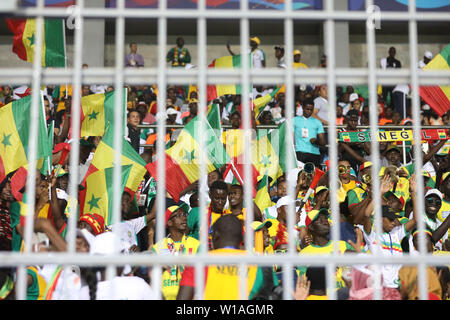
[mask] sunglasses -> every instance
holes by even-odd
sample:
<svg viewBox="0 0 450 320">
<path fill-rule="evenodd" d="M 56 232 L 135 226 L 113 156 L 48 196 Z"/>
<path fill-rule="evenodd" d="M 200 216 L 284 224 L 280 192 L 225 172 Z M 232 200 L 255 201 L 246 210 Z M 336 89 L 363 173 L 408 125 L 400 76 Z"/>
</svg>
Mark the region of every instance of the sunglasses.
<svg viewBox="0 0 450 320">
<path fill-rule="evenodd" d="M 339 174 L 344 174 L 348 172 L 350 172 L 351 168 L 351 166 L 349 166 L 339 165 L 338 168 Z"/>
<path fill-rule="evenodd" d="M 440 205 L 441 205 L 442 201 L 441 199 L 437 199 L 433 197 L 428 197 L 427 199 L 426 197 L 426 202 L 431 205 L 433 204 Z"/>
</svg>

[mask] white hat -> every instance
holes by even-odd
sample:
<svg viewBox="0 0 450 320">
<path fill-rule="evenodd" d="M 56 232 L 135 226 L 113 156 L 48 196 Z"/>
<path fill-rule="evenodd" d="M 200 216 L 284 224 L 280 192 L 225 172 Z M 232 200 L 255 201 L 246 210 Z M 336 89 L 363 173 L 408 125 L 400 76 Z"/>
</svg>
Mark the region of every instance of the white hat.
<svg viewBox="0 0 450 320">
<path fill-rule="evenodd" d="M 442 193 L 437 189 L 430 189 L 430 191 L 429 189 L 425 195 L 425 198 L 428 197 L 428 196 L 433 194 L 438 196 L 442 201 L 443 198 Z"/>
<path fill-rule="evenodd" d="M 84 239 L 88 242 L 90 249 L 95 239 L 95 236 L 86 229 L 85 228 L 81 229 L 77 228 L 76 231 L 76 235 L 84 238 Z"/>
<path fill-rule="evenodd" d="M 358 95 L 357 93 L 352 93 L 349 97 L 349 101 L 352 102 L 355 100 L 357 100 L 359 96 Z"/>
<path fill-rule="evenodd" d="M 126 246 L 125 242 L 120 239 L 114 232 L 105 232 L 96 236 L 90 248 L 90 254 L 95 255 L 103 255 L 116 254 L 122 252 L 126 252 L 128 248 Z"/>
<path fill-rule="evenodd" d="M 168 108 L 167 111 L 167 115 L 169 115 L 178 114 L 178 110 L 177 112 L 174 108 Z"/>
<path fill-rule="evenodd" d="M 293 200 L 288 196 L 283 196 L 285 197 L 281 197 L 278 201 L 277 200 L 276 207 L 279 208 L 283 206 L 290 205 L 288 204 L 296 202 Z"/>
<path fill-rule="evenodd" d="M 433 56 L 431 52 L 430 51 L 426 51 L 424 54 L 425 57 L 429 59 L 432 59 Z"/>
</svg>

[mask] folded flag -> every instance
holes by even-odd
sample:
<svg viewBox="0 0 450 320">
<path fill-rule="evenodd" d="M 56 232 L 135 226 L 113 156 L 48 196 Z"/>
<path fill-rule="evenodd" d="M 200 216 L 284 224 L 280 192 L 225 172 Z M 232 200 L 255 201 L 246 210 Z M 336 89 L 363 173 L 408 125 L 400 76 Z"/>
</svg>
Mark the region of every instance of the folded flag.
<svg viewBox="0 0 450 320">
<path fill-rule="evenodd" d="M 181 191 L 199 179 L 200 167 L 200 160 L 203 154 L 206 164 L 206 172 L 208 173 L 220 168 L 229 161 L 229 158 L 211 126 L 207 120 L 204 123 L 205 132 L 200 132 L 199 128 L 201 119 L 195 116 L 184 128 L 179 135 L 176 143 L 170 148 L 165 151 L 165 160 L 166 190 L 177 203 Z M 157 171 L 158 161 L 147 164 L 146 168 L 154 179 L 158 181 Z M 199 141 L 203 135 L 205 138 L 205 148 L 200 150 Z"/>
<path fill-rule="evenodd" d="M 450 110 L 450 86 L 420 86 L 419 90 L 421 98 L 440 116 L 441 116 Z M 423 69 L 424 71 L 431 70 L 450 70 L 450 43 L 445 48 L 430 61 Z"/>
<path fill-rule="evenodd" d="M 44 24 L 42 32 L 43 41 L 42 44 L 42 66 L 47 67 L 65 67 L 66 65 L 64 25 L 62 19 L 44 19 Z M 29 19 L 5 19 L 8 27 L 13 34 L 14 34 L 12 51 L 17 54 L 18 57 L 24 61 L 33 62 L 34 58 L 34 52 L 36 37 L 36 19 L 31 18 Z"/>
<path fill-rule="evenodd" d="M 116 91 L 112 91 L 105 93 L 88 95 L 81 98 L 82 111 L 81 116 L 81 136 L 102 136 L 105 132 L 105 130 L 109 123 L 114 124 L 114 115 Z M 126 119 L 126 113 L 127 89 L 124 87 L 122 97 L 123 101 L 122 106 L 122 118 Z M 125 130 L 125 126 L 123 126 L 124 132 Z"/>
</svg>

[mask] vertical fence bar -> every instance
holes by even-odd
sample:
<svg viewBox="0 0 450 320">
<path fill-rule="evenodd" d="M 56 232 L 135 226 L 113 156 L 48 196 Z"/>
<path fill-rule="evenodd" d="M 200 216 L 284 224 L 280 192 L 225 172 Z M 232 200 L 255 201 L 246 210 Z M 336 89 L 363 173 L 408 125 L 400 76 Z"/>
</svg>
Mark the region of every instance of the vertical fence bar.
<svg viewBox="0 0 450 320">
<path fill-rule="evenodd" d="M 166 59 L 165 61 L 167 38 L 167 18 L 161 15 L 158 19 L 158 82 L 157 86 L 158 90 L 157 103 L 158 108 L 157 117 L 157 135 L 158 139 L 156 140 L 157 150 L 157 162 L 158 160 L 157 172 L 158 180 L 156 201 L 155 205 L 157 205 L 155 243 L 157 243 L 165 237 L 165 222 L 164 217 L 165 213 L 166 177 L 165 172 L 166 168 L 165 161 L 165 148 L 164 137 L 166 133 L 165 127 L 166 117 L 166 88 L 167 84 L 166 73 Z M 154 284 L 156 284 L 159 289 L 161 288 L 161 266 L 157 265 L 154 269 L 152 280 L 155 278 Z M 166 0 L 159 0 L 159 8 L 160 12 L 164 12 L 167 8 Z M 158 298 L 161 299 L 161 290 L 157 290 L 156 289 Z"/>
<path fill-rule="evenodd" d="M 331 238 L 333 243 L 333 257 L 339 254 L 338 246 L 339 234 L 339 207 L 338 202 L 337 193 L 332 190 L 338 190 L 338 178 L 337 165 L 338 161 L 336 131 L 336 86 L 335 63 L 335 23 L 333 19 L 327 19 L 325 22 L 325 33 L 326 47 L 327 63 L 328 109 L 328 143 L 329 147 L 328 152 L 331 165 L 329 170 L 330 184 L 330 198 L 332 218 Z M 327 287 L 330 300 L 336 300 L 334 273 L 335 263 L 330 263 L 327 267 Z M 326 11 L 329 13 L 334 13 L 333 1 L 326 0 Z"/>
<path fill-rule="evenodd" d="M 375 231 L 378 237 L 383 233 L 381 221 L 381 202 L 376 199 L 381 199 L 380 182 L 378 178 L 380 167 L 380 160 L 379 143 L 377 139 L 378 125 L 377 98 L 376 58 L 376 52 L 375 31 L 373 26 L 370 23 L 369 19 L 366 23 L 366 34 L 368 61 L 368 66 L 369 70 L 368 75 L 369 103 L 370 116 L 369 120 L 370 122 L 371 144 L 372 166 L 371 168 L 372 184 L 371 188 L 373 193 L 374 215 L 374 221 Z M 375 268 L 374 300 L 381 300 L 380 275 L 379 268 Z M 371 10 L 373 7 L 373 0 L 366 0 L 366 10 Z M 379 249 L 378 251 L 371 253 L 375 255 L 379 254 Z"/>
<path fill-rule="evenodd" d="M 26 199 L 27 208 L 24 231 L 24 252 L 28 253 L 32 251 L 32 238 L 34 226 L 35 199 L 36 193 L 36 180 L 37 170 L 36 159 L 37 161 L 38 139 L 39 112 L 42 112 L 41 92 L 40 88 L 41 84 L 42 58 L 43 38 L 44 20 L 43 16 L 36 17 L 35 34 L 36 43 L 35 41 L 33 63 L 32 90 L 30 117 L 29 143 L 27 153 L 28 171 L 26 187 L 27 201 Z M 16 294 L 17 300 L 25 300 L 27 295 L 27 277 L 26 266 L 20 266 L 18 270 L 17 290 Z M 37 4 L 39 9 L 44 7 L 44 1 L 40 0 Z"/>
<path fill-rule="evenodd" d="M 84 4 L 84 0 L 78 0 L 77 5 L 79 9 L 75 10 L 75 19 L 77 19 L 76 27 L 74 31 L 74 59 L 73 64 L 74 72 L 73 77 L 72 96 L 71 119 L 72 140 L 70 153 L 69 166 L 70 175 L 69 178 L 69 196 L 73 199 L 78 199 L 79 167 L 79 161 L 80 147 L 79 142 L 80 130 L 81 102 L 80 91 L 81 93 L 82 71 L 83 35 L 84 29 L 84 19 L 82 15 Z M 76 227 L 77 223 L 77 210 L 76 206 L 71 206 L 70 214 L 67 227 L 68 250 L 71 254 L 75 252 Z M 66 93 L 68 89 L 66 86 Z"/>
<path fill-rule="evenodd" d="M 417 65 L 418 61 L 417 34 L 417 22 L 413 19 L 409 19 L 409 48 L 410 60 L 411 82 L 411 94 L 413 126 L 414 148 L 415 172 L 417 191 L 416 197 L 417 209 L 417 213 L 418 220 L 416 223 L 418 230 L 423 231 L 425 228 L 425 222 L 423 216 L 425 211 L 424 204 L 424 188 L 422 172 L 423 162 L 421 143 L 420 112 L 420 107 Z M 424 232 L 419 232 L 419 251 L 422 258 L 421 262 L 418 266 L 418 280 L 419 298 L 422 300 L 428 300 L 428 289 L 426 266 L 426 258 L 427 252 Z M 416 13 L 416 0 L 409 0 L 409 8 L 408 12 L 412 15 Z"/>
<path fill-rule="evenodd" d="M 253 187 L 251 165 L 252 161 L 251 146 L 252 131 L 251 122 L 251 107 L 249 99 L 249 94 L 253 90 L 250 84 L 249 69 L 249 58 L 252 62 L 252 56 L 249 49 L 249 19 L 246 17 L 240 19 L 240 39 L 241 61 L 241 94 L 242 116 L 244 135 L 244 151 L 243 155 L 244 167 L 244 207 L 246 211 L 245 228 L 245 247 L 248 255 L 253 254 L 254 233 L 251 224 L 253 217 L 253 206 L 252 191 Z M 246 266 L 241 265 L 240 271 L 241 275 L 240 287 L 241 299 L 243 295 L 247 290 L 244 271 Z M 240 8 L 241 12 L 248 12 L 248 0 L 244 0 L 240 2 Z"/>
<path fill-rule="evenodd" d="M 198 77 L 198 82 L 197 86 L 199 94 L 198 96 L 199 100 L 198 116 L 201 120 L 200 125 L 198 129 L 200 133 L 198 136 L 200 137 L 199 146 L 200 150 L 206 150 L 205 145 L 205 125 L 207 105 L 206 91 L 207 85 L 206 69 L 207 67 L 207 29 L 206 18 L 200 16 L 197 20 L 197 27 Z M 205 152 L 200 152 L 199 189 L 199 205 L 200 209 L 199 213 L 201 229 L 200 254 L 207 254 L 208 250 L 208 234 L 209 226 L 207 226 L 206 193 L 207 192 L 206 187 L 207 184 L 206 179 L 207 173 Z M 204 290 L 204 279 L 203 264 L 196 264 L 195 272 L 196 286 L 196 296 L 200 298 Z M 206 11 L 206 0 L 199 0 L 197 6 L 198 13 Z"/>
<path fill-rule="evenodd" d="M 293 74 L 293 54 L 294 40 L 293 19 L 287 17 L 284 22 L 285 63 L 286 61 L 285 78 L 285 108 L 286 128 L 288 145 L 293 145 L 292 133 L 294 132 L 293 125 L 293 118 L 295 114 L 295 98 Z M 295 204 L 290 202 L 287 208 L 287 219 L 288 241 L 288 254 L 292 256 L 297 255 L 295 232 Z M 293 265 L 287 263 L 283 265 L 283 293 L 283 300 L 291 300 L 294 288 L 293 277 Z M 297 195 L 294 195 L 295 186 L 292 186 L 292 180 L 288 179 L 288 195 L 289 199 L 297 200 Z M 288 17 L 292 9 L 292 0 L 286 0 L 284 9 Z M 289 166 L 293 166 L 288 160 L 292 155 L 291 148 L 288 148 L 288 154 L 286 154 L 286 159 Z M 293 168 L 288 168 L 287 172 L 290 172 Z"/>
</svg>

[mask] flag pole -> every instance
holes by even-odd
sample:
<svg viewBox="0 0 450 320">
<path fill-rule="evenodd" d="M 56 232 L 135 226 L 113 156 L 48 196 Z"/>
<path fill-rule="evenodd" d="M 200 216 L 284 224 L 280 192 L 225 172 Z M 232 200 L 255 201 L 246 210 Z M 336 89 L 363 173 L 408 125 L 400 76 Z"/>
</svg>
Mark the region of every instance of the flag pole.
<svg viewBox="0 0 450 320">
<path fill-rule="evenodd" d="M 65 64 L 64 68 L 67 68 L 67 58 L 66 41 L 65 29 L 66 30 L 65 24 L 65 20 L 63 18 L 62 20 L 63 35 L 64 49 L 64 53 L 65 57 L 64 58 Z M 68 94 L 68 84 L 66 81 L 65 88 L 65 97 L 67 100 Z"/>
</svg>

